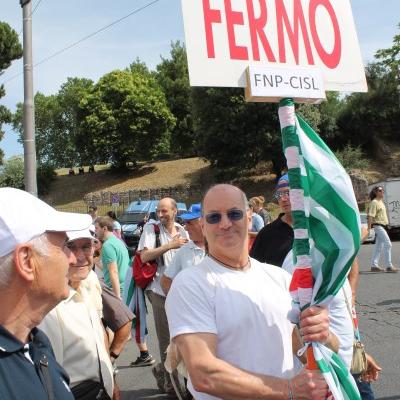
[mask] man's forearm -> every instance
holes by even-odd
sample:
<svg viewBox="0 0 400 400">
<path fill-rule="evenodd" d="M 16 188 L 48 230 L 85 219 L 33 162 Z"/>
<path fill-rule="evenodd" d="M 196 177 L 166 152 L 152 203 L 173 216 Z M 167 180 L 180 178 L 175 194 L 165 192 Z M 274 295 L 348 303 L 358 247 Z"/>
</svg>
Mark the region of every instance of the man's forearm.
<svg viewBox="0 0 400 400">
<path fill-rule="evenodd" d="M 192 383 L 196 391 L 207 393 L 222 399 L 231 400 L 257 399 L 286 400 L 289 398 L 289 384 L 287 380 L 265 375 L 250 373 L 235 367 L 219 359 L 215 359 L 212 365 L 204 366 L 204 371 L 197 369 L 198 373 L 206 375 L 206 379 L 199 378 L 198 380 L 192 378 Z"/>
<path fill-rule="evenodd" d="M 110 269 L 109 274 L 110 272 L 110 279 L 112 287 L 112 289 L 116 296 L 121 297 L 120 288 L 120 284 L 118 274 L 116 270 Z"/>
<path fill-rule="evenodd" d="M 153 249 L 147 249 L 140 251 L 140 255 L 142 262 L 146 262 L 150 261 L 155 260 L 160 257 L 166 252 L 171 249 L 170 248 L 170 242 L 165 244 Z"/>
</svg>

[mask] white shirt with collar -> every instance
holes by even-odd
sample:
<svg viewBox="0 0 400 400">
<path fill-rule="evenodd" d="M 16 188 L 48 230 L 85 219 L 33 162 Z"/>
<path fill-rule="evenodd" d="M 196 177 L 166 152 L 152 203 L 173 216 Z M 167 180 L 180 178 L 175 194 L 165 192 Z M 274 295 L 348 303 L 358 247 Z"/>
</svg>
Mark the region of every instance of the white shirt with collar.
<svg viewBox="0 0 400 400">
<path fill-rule="evenodd" d="M 99 370 L 98 353 L 100 359 L 101 371 L 104 385 L 111 398 L 113 391 L 113 372 L 111 362 L 104 341 L 104 330 L 99 317 L 98 311 L 93 304 L 93 299 L 88 296 L 87 288 L 76 291 L 70 287 L 70 293 L 68 298 L 60 303 L 52 310 L 46 316 L 39 326 L 46 334 L 49 338 L 55 354 L 56 359 L 67 372 L 70 377 L 70 386 L 73 387 L 85 380 L 94 380 L 100 382 Z"/>
<path fill-rule="evenodd" d="M 164 274 L 167 278 L 174 279 L 179 272 L 191 266 L 196 265 L 202 261 L 205 256 L 205 250 L 199 247 L 191 240 L 190 240 L 180 248 L 176 253 L 172 261 L 166 268 Z"/>
<path fill-rule="evenodd" d="M 146 290 L 151 290 L 155 293 L 164 297 L 166 296 L 162 289 L 160 283 L 161 277 L 164 273 L 166 268 L 171 262 L 174 256 L 179 249 L 171 249 L 164 253 L 164 255 L 158 259 L 158 266 L 156 274 L 153 280 Z M 156 248 L 156 236 L 154 230 L 154 222 L 149 222 L 144 227 L 138 246 L 138 251 L 145 249 L 143 248 L 152 249 Z M 160 244 L 163 245 L 168 243 L 173 240 L 173 237 L 160 222 L 156 222 L 160 229 Z M 188 239 L 188 233 L 181 225 L 175 222 L 175 227 L 182 238 Z"/>
</svg>

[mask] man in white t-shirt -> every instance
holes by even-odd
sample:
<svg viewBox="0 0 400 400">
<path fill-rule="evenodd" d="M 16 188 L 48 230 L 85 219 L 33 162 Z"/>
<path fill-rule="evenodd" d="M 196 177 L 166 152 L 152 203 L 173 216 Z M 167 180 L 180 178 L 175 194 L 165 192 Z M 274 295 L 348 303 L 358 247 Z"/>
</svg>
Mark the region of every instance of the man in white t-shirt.
<svg viewBox="0 0 400 400">
<path fill-rule="evenodd" d="M 194 268 L 187 268 L 174 279 L 166 301 L 166 308 L 171 336 L 183 357 L 189 374 L 189 390 L 197 400 L 220 399 L 288 399 L 292 398 L 311 399 L 324 399 L 327 392 L 325 381 L 319 372 L 302 370 L 298 375 L 294 376 L 292 339 L 296 334 L 294 327 L 288 319 L 288 314 L 291 309 L 291 298 L 289 292 L 290 276 L 281 269 L 260 263 L 248 257 L 248 229 L 251 219 L 245 194 L 238 188 L 225 184 L 212 187 L 206 194 L 203 201 L 201 223 L 208 246 L 208 256 Z M 329 320 L 327 310 L 317 307 L 312 307 L 301 313 L 300 332 L 304 341 L 320 341 L 333 348 L 337 348 L 337 339 L 329 330 Z"/>
<path fill-rule="evenodd" d="M 171 263 L 167 267 L 161 279 L 161 285 L 164 292 L 168 294 L 172 281 L 177 275 L 181 271 L 187 268 L 200 263 L 203 259 L 205 255 L 205 240 L 200 223 L 201 211 L 201 204 L 193 204 L 187 213 L 182 214 L 180 217 L 184 222 L 184 227 L 189 234 L 190 240 L 179 249 L 175 255 Z"/>
<path fill-rule="evenodd" d="M 162 392 L 173 394 L 174 392 L 169 376 L 165 370 L 164 365 L 166 357 L 166 351 L 170 340 L 169 333 L 168 323 L 165 311 L 165 295 L 161 287 L 160 281 L 165 269 L 170 263 L 177 250 L 186 243 L 188 242 L 187 232 L 175 220 L 177 213 L 177 206 L 175 200 L 171 198 L 162 198 L 158 204 L 157 209 L 157 215 L 160 222 L 148 222 L 144 227 L 138 246 L 142 261 L 145 262 L 157 260 L 158 266 L 156 275 L 153 281 L 146 289 L 146 293 L 152 305 L 156 331 L 160 353 L 161 363 L 154 367 L 152 371 L 156 379 L 158 387 Z M 156 234 L 154 230 L 154 224 L 158 225 L 160 231 L 159 236 L 160 245 L 157 248 L 156 241 Z"/>
</svg>

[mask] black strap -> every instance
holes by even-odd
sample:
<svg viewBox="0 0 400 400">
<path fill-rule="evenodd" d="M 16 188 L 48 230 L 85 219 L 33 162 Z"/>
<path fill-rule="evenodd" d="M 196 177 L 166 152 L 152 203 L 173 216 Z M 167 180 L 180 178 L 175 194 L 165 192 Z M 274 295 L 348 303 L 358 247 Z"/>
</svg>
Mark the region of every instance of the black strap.
<svg viewBox="0 0 400 400">
<path fill-rule="evenodd" d="M 41 373 L 43 377 L 43 382 L 45 386 L 47 394 L 48 400 L 55 400 L 52 382 L 49 371 L 49 364 L 46 355 L 42 355 L 42 356 L 39 361 L 39 366 Z"/>
<path fill-rule="evenodd" d="M 154 224 L 153 226 L 155 235 L 156 237 L 156 247 L 154 248 L 157 248 L 161 246 L 160 237 L 160 229 L 158 224 Z M 160 257 L 162 261 L 162 265 L 165 265 L 164 258 L 164 254 Z"/>
</svg>

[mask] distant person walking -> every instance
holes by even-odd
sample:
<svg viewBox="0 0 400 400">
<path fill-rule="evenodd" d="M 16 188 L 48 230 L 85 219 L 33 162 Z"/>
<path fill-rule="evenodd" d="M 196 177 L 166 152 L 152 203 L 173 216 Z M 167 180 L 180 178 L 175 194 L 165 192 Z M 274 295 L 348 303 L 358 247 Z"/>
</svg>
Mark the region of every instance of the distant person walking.
<svg viewBox="0 0 400 400">
<path fill-rule="evenodd" d="M 372 226 L 374 228 L 376 236 L 376 241 L 371 262 L 371 272 L 384 272 L 386 268 L 386 272 L 398 272 L 398 269 L 392 265 L 391 256 L 391 249 L 392 245 L 387 232 L 388 220 L 385 204 L 383 203 L 384 191 L 382 186 L 375 186 L 370 193 L 370 198 L 371 202 L 369 206 L 367 215 L 368 219 L 368 234 Z M 383 249 L 384 265 L 385 269 L 380 267 L 379 264 L 380 254 Z"/>
</svg>

